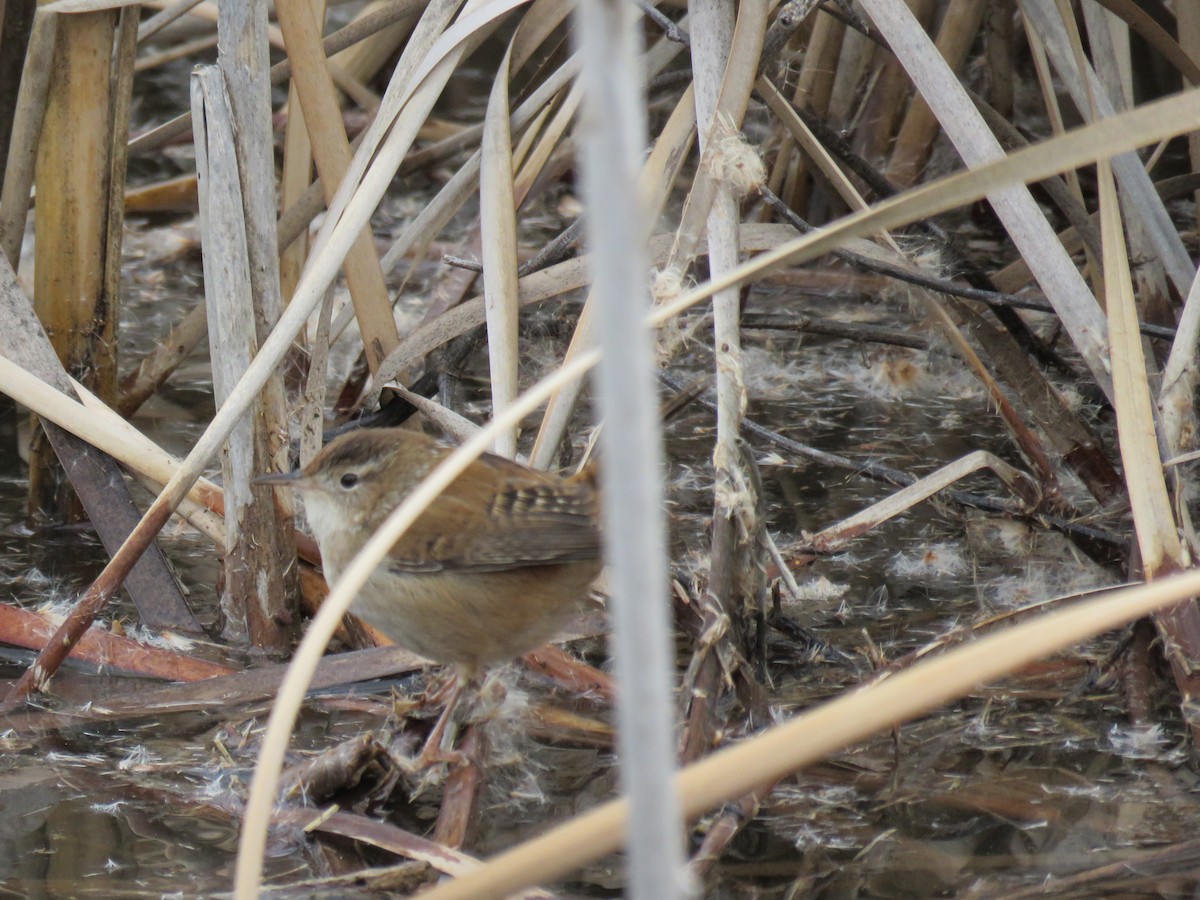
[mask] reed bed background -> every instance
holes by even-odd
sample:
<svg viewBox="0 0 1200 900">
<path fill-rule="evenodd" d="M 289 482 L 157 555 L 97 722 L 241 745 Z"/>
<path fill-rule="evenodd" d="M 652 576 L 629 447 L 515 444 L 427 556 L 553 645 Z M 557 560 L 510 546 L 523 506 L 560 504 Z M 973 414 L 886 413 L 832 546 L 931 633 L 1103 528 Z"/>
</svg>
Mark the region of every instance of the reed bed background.
<svg viewBox="0 0 1200 900">
<path fill-rule="evenodd" d="M 1196 886 L 1194 826 L 1200 619 L 1193 522 L 1200 297 L 1195 266 L 1200 153 L 1200 9 L 1190 2 L 889 0 L 628 4 L 588 0 L 400 0 L 223 4 L 7 0 L 0 8 L 0 387 L 23 411 L 9 413 L 8 532 L 30 541 L 86 518 L 105 549 L 82 561 L 66 616 L 44 610 L 28 572 L 0 607 L 0 642 L 38 654 L 10 657 L 4 750 L 27 783 L 183 815 L 222 834 L 185 870 L 126 848 L 106 874 L 81 862 L 74 880 L 29 860 L 68 857 L 71 845 L 24 833 L 2 871 L 11 889 L 120 891 L 140 882 L 200 892 L 273 888 L 469 897 L 624 892 L 638 897 L 1189 892 Z M 401 765 L 421 724 L 420 659 L 376 647 L 385 639 L 343 614 L 374 562 L 469 455 L 488 449 L 555 469 L 578 461 L 598 437 L 610 541 L 603 616 L 581 617 L 569 647 L 534 652 L 507 679 L 522 704 L 462 736 L 476 762 L 420 777 Z M 357 420 L 396 422 L 414 413 L 464 446 L 395 516 L 327 595 L 300 513 L 253 478 L 309 460 L 329 432 Z M 209 559 L 176 578 L 181 540 Z M 110 681 L 109 670 L 178 683 Z M 101 674 L 60 667 L 68 657 L 101 666 Z M 79 758 L 51 758 L 52 734 Z"/>
</svg>

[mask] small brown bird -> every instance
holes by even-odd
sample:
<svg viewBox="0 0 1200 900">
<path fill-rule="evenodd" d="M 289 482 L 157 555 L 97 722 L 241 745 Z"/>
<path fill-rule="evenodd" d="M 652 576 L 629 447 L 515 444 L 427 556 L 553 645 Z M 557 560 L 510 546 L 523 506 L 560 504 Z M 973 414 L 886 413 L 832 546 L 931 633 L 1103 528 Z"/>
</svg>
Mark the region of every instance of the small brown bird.
<svg viewBox="0 0 1200 900">
<path fill-rule="evenodd" d="M 566 479 L 487 453 L 472 463 L 422 514 L 365 583 L 350 610 L 406 649 L 457 668 L 458 685 L 422 756 L 438 753 L 442 730 L 463 687 L 488 664 L 508 661 L 546 642 L 572 617 L 600 568 L 601 545 L 596 488 L 591 470 Z M 303 494 L 308 522 L 320 548 L 326 580 L 332 584 L 385 519 L 453 448 L 421 433 L 400 427 L 357 430 L 331 441 L 302 471 L 260 479 L 271 483 L 288 483 Z"/>
</svg>

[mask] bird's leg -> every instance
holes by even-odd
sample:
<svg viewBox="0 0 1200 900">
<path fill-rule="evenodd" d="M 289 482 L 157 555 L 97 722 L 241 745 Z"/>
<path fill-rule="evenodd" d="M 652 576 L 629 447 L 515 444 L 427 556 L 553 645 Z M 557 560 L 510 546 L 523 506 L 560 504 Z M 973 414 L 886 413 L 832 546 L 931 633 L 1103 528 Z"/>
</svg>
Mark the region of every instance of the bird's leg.
<svg viewBox="0 0 1200 900">
<path fill-rule="evenodd" d="M 424 767 L 439 762 L 449 762 L 458 761 L 458 756 L 451 751 L 445 750 L 442 745 L 454 713 L 462 697 L 464 686 L 459 679 L 455 678 L 453 687 L 446 701 L 446 705 L 430 733 L 417 760 L 417 766 Z"/>
<path fill-rule="evenodd" d="M 416 705 L 423 710 L 427 710 L 444 705 L 457 689 L 457 672 L 452 668 L 444 667 L 434 674 L 429 675 L 426 680 L 426 685 L 419 695 L 419 699 Z"/>
<path fill-rule="evenodd" d="M 494 717 L 503 705 L 507 697 L 507 686 L 505 680 L 497 671 L 493 670 L 484 678 L 471 705 L 471 709 L 464 715 L 464 721 L 473 724 L 486 721 Z"/>
<path fill-rule="evenodd" d="M 474 672 L 464 668 L 460 668 L 451 674 L 446 686 L 437 692 L 436 698 L 439 702 L 444 698 L 445 705 L 443 711 L 432 729 L 420 754 L 414 762 L 415 768 L 423 768 L 441 762 L 461 764 L 468 761 L 465 755 L 452 749 L 444 749 L 443 744 L 455 712 L 466 690 L 470 685 L 473 679 Z"/>
</svg>

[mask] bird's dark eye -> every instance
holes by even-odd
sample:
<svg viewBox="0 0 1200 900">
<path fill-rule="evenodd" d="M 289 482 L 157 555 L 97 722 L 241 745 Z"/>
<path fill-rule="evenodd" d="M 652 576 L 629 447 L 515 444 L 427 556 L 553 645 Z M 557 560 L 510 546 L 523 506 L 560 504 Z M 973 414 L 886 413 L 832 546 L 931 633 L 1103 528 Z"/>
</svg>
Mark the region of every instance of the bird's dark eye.
<svg viewBox="0 0 1200 900">
<path fill-rule="evenodd" d="M 340 481 L 341 486 L 346 489 L 351 489 L 355 487 L 359 480 L 358 474 L 353 472 L 347 472 L 341 476 Z"/>
</svg>

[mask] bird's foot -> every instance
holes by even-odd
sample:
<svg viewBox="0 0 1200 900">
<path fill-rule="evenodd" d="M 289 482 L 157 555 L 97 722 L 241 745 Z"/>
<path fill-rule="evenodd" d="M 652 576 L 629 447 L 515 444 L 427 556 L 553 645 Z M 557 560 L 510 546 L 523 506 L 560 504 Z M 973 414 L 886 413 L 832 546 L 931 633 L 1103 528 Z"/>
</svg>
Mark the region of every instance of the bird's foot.
<svg viewBox="0 0 1200 900">
<path fill-rule="evenodd" d="M 476 724 L 493 719 L 506 701 L 508 691 L 506 681 L 499 674 L 493 674 L 488 676 L 486 680 L 470 698 L 470 702 L 465 704 L 466 708 L 462 718 L 465 723 Z"/>
</svg>

